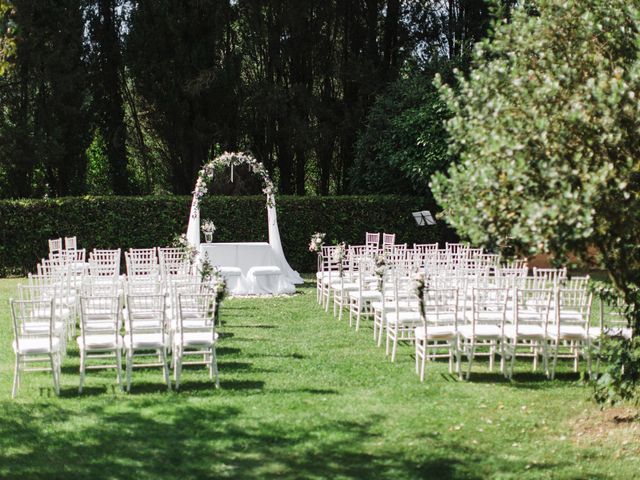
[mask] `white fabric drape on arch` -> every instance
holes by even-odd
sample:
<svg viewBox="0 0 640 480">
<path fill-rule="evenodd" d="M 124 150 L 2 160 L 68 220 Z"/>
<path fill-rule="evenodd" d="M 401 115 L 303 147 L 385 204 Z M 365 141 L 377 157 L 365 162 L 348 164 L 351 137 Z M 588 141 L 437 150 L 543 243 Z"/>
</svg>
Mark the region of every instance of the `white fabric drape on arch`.
<svg viewBox="0 0 640 480">
<path fill-rule="evenodd" d="M 295 284 L 302 284 L 303 280 L 299 273 L 291 268 L 287 261 L 282 248 L 277 219 L 277 214 L 275 206 L 275 199 L 271 198 L 267 207 L 268 223 L 269 243 L 279 264 L 277 265 L 281 270 L 283 275 L 291 282 Z M 196 197 L 194 196 L 192 202 L 187 233 L 187 240 L 194 247 L 198 248 L 200 244 L 200 214 Z"/>
</svg>

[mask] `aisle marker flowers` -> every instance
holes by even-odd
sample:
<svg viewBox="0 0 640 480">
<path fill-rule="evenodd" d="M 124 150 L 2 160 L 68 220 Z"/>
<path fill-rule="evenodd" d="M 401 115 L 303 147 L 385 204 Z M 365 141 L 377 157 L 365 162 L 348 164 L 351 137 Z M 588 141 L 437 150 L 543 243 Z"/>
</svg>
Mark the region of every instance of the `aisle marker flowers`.
<svg viewBox="0 0 640 480">
<path fill-rule="evenodd" d="M 315 252 L 319 253 L 324 245 L 324 241 L 326 234 L 319 232 L 315 232 L 311 237 L 309 245 L 309 252 Z"/>
</svg>

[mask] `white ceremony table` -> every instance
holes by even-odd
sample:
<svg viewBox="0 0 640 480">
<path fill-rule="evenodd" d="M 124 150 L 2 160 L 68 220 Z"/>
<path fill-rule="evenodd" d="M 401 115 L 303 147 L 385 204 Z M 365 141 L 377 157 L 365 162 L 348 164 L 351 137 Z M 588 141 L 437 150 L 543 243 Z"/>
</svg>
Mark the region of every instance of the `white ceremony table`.
<svg viewBox="0 0 640 480">
<path fill-rule="evenodd" d="M 242 274 L 237 283 L 230 293 L 236 295 L 287 294 L 295 293 L 294 279 L 289 279 L 285 274 L 266 276 L 258 276 L 250 275 L 251 267 L 266 267 L 270 266 L 280 268 L 282 272 L 286 271 L 273 250 L 272 246 L 266 242 L 233 242 L 231 243 L 200 243 L 200 250 L 201 260 L 205 258 L 205 254 L 211 264 L 218 267 L 235 267 L 240 268 Z"/>
</svg>

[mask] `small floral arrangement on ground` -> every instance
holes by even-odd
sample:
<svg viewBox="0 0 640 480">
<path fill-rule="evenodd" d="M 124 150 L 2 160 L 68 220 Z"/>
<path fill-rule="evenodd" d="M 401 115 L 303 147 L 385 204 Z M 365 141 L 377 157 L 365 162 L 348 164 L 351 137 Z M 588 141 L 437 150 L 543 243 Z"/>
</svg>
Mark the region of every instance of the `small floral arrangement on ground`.
<svg viewBox="0 0 640 480">
<path fill-rule="evenodd" d="M 384 279 L 387 269 L 386 254 L 382 253 L 375 256 L 375 267 L 374 272 L 377 278 L 376 287 L 378 291 L 382 292 L 384 287 Z"/>
<path fill-rule="evenodd" d="M 207 286 L 207 288 L 215 294 L 215 300 L 218 305 L 226 298 L 227 288 L 226 281 L 219 269 L 210 262 L 206 252 L 204 258 L 199 268 L 199 271 L 201 282 Z"/>
<path fill-rule="evenodd" d="M 418 299 L 420 316 L 423 317 L 424 313 L 424 305 L 425 293 L 427 289 L 427 284 L 426 279 L 424 273 L 420 272 L 413 277 L 412 284 L 412 291 Z"/>
<path fill-rule="evenodd" d="M 186 234 L 181 234 L 174 239 L 172 246 L 181 250 L 183 255 L 184 259 L 189 261 L 190 264 L 193 264 L 198 254 L 198 249 L 191 245 L 187 239 Z"/>
<path fill-rule="evenodd" d="M 327 234 L 319 232 L 315 232 L 311 237 L 309 245 L 309 251 L 312 252 L 320 253 L 321 249 L 324 244 L 324 240 L 326 235 Z"/>
<path fill-rule="evenodd" d="M 206 234 L 209 233 L 209 234 L 213 234 L 216 230 L 217 229 L 215 225 L 212 220 L 206 219 L 202 223 L 201 227 L 201 231 Z"/>
</svg>

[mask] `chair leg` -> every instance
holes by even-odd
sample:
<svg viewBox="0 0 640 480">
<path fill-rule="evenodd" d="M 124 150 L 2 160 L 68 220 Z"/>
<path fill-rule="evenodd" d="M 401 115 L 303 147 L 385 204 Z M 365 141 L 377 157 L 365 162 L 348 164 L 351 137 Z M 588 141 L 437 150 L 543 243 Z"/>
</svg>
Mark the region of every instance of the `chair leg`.
<svg viewBox="0 0 640 480">
<path fill-rule="evenodd" d="M 397 350 L 398 338 L 399 333 L 397 328 L 396 330 L 395 328 L 394 333 L 393 343 L 391 357 L 391 362 L 395 362 L 396 354 Z"/>
<path fill-rule="evenodd" d="M 132 351 L 130 348 L 126 353 L 126 390 L 128 394 L 130 391 L 131 382 L 132 360 L 133 362 L 132 355 Z"/>
<path fill-rule="evenodd" d="M 12 393 L 12 398 L 16 398 L 17 393 L 19 384 L 20 376 L 20 367 L 19 369 L 20 361 L 20 356 L 16 353 L 15 362 L 14 373 L 14 377 Z"/>
<path fill-rule="evenodd" d="M 85 371 L 86 367 L 85 362 L 85 356 L 86 354 L 84 350 L 80 350 L 80 374 L 79 385 L 78 394 L 82 394 L 85 377 Z"/>
<path fill-rule="evenodd" d="M 469 380 L 471 372 L 472 362 L 474 357 L 475 349 L 475 343 L 472 343 L 469 350 L 468 355 L 468 366 L 467 370 L 466 379 Z"/>
<path fill-rule="evenodd" d="M 550 378 L 552 381 L 555 377 L 555 374 L 557 365 L 558 353 L 559 345 L 559 341 L 556 341 L 554 347 L 554 355 L 551 372 Z"/>
<path fill-rule="evenodd" d="M 49 355 L 50 358 L 52 370 L 52 374 L 54 386 L 54 390 L 57 396 L 58 395 L 59 397 L 60 392 L 58 372 L 57 368 L 58 368 L 57 362 L 56 361 L 56 357 L 53 353 Z"/>
<path fill-rule="evenodd" d="M 160 350 L 161 361 L 162 359 L 163 371 L 164 379 L 167 385 L 167 388 L 170 392 L 171 388 L 171 382 L 170 378 L 167 358 L 166 349 L 165 350 L 164 348 Z"/>
<path fill-rule="evenodd" d="M 176 391 L 179 389 L 181 377 L 182 367 L 182 349 L 176 349 L 174 355 L 178 356 L 177 357 L 174 364 L 174 371 L 175 387 Z"/>
<path fill-rule="evenodd" d="M 122 384 L 122 354 L 121 349 L 117 349 L 116 352 L 116 363 L 117 379 L 117 383 L 119 388 L 122 389 L 123 385 Z"/>
<path fill-rule="evenodd" d="M 215 377 L 215 388 L 220 388 L 219 373 L 217 365 L 217 358 L 216 354 L 215 345 L 213 345 L 211 351 L 211 365 L 213 373 Z"/>
</svg>

